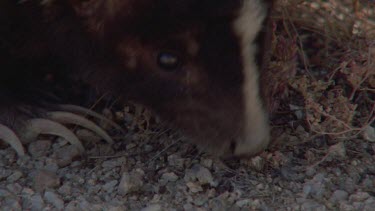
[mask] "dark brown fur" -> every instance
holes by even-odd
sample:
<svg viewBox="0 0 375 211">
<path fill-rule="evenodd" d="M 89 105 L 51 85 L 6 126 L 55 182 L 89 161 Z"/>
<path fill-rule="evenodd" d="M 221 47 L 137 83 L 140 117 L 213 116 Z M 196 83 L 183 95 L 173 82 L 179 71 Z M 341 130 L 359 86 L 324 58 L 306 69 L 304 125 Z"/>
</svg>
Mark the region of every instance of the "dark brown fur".
<svg viewBox="0 0 375 211">
<path fill-rule="evenodd" d="M 151 108 L 165 119 L 183 130 L 200 144 L 212 147 L 220 153 L 228 150 L 233 140 L 243 131 L 244 113 L 242 90 L 244 80 L 240 51 L 241 47 L 231 25 L 236 17 L 242 1 L 238 0 L 181 0 L 177 1 L 167 0 L 154 1 L 140 0 L 91 0 L 87 1 L 69 0 L 50 0 L 42 6 L 40 1 L 32 0 L 21 3 L 11 0 L 5 0 L 0 2 L 0 60 L 1 73 L 0 86 L 0 123 L 10 125 L 10 120 L 17 120 L 17 115 L 24 106 L 43 107 L 43 102 L 52 102 L 46 93 L 60 81 L 72 80 L 81 81 L 102 92 L 109 92 L 141 103 Z M 156 58 L 160 52 L 171 52 L 179 57 L 180 65 L 173 70 L 166 70 L 159 66 Z M 48 75 L 52 75 L 55 80 L 49 80 Z"/>
</svg>

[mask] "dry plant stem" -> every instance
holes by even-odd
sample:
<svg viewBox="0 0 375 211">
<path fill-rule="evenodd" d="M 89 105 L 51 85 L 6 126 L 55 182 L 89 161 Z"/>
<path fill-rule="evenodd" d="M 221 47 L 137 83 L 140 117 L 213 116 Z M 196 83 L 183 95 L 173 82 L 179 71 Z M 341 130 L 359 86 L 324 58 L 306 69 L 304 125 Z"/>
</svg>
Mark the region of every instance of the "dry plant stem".
<svg viewBox="0 0 375 211">
<path fill-rule="evenodd" d="M 359 90 L 361 86 L 372 74 L 370 70 L 371 69 L 370 66 L 367 70 L 365 75 L 358 85 L 355 87 L 353 87 L 353 89 L 350 95 L 349 96 L 349 100 L 353 100 L 354 97 L 357 91 Z"/>
<path fill-rule="evenodd" d="M 311 124 L 308 120 L 307 122 L 311 131 L 320 135 L 332 135 L 336 136 L 357 131 L 355 134 L 349 137 L 344 138 L 346 139 L 350 139 L 356 137 L 375 121 L 375 115 L 374 117 L 375 108 L 375 104 L 373 104 L 372 111 L 371 111 L 367 121 L 366 120 L 366 124 L 359 128 L 354 128 L 348 125 L 345 126 L 349 127 L 349 129 L 338 132 L 331 132 L 317 131 L 313 129 Z M 336 118 L 334 119 L 338 121 L 344 123 Z M 329 116 L 331 116 L 330 114 Z M 342 137 L 341 139 L 343 139 Z"/>
<path fill-rule="evenodd" d="M 347 123 L 343 121 L 338 119 L 338 118 L 323 111 L 318 110 L 320 109 L 316 109 L 314 110 L 325 117 L 329 118 L 341 124 L 347 128 L 350 129 L 352 129 L 352 126 L 348 125 Z"/>
<path fill-rule="evenodd" d="M 330 156 L 330 152 L 327 152 L 324 156 L 324 157 L 320 159 L 320 160 L 313 164 L 307 167 L 306 166 L 306 170 L 310 168 L 314 168 L 321 164 L 322 163 Z"/>
<path fill-rule="evenodd" d="M 308 60 L 305 53 L 303 46 L 302 41 L 299 34 L 298 33 L 296 28 L 292 21 L 292 19 L 289 15 L 287 11 L 284 8 L 283 11 L 283 18 L 287 17 L 287 19 L 289 22 L 288 26 L 289 25 L 291 25 L 295 34 L 297 35 L 298 43 L 299 47 L 298 50 L 303 62 L 305 70 L 309 75 L 310 77 L 314 79 L 313 75 L 310 73 L 308 65 L 309 62 L 306 60 Z M 292 37 L 292 33 L 290 31 L 286 26 L 288 24 L 282 24 L 285 26 L 284 28 L 287 33 L 288 33 L 289 37 Z"/>
<path fill-rule="evenodd" d="M 371 92 L 375 93 L 375 89 L 367 88 L 362 88 L 358 90 L 366 92 Z M 371 100 L 370 99 L 370 101 L 371 101 Z M 372 102 L 373 102 L 373 101 L 372 100 Z"/>
</svg>

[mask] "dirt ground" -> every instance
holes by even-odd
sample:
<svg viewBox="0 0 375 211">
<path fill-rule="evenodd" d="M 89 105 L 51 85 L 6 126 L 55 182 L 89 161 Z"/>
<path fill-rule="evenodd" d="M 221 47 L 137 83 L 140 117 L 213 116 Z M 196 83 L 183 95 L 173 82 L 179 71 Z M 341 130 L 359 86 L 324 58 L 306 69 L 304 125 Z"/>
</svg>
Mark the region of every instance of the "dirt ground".
<svg viewBox="0 0 375 211">
<path fill-rule="evenodd" d="M 65 140 L 43 135 L 36 141 L 26 145 L 27 155 L 19 158 L 13 148 L 0 147 L 0 210 L 142 210 L 146 211 L 173 210 L 374 210 L 375 204 L 375 18 L 374 10 L 375 4 L 370 1 L 334 0 L 322 1 L 286 0 L 280 2 L 273 16 L 274 33 L 272 43 L 272 55 L 266 77 L 274 82 L 267 92 L 271 117 L 273 143 L 265 152 L 251 159 L 219 159 L 204 153 L 175 131 L 167 128 L 155 117 L 139 105 L 125 105 L 120 109 L 105 108 L 100 110 L 102 114 L 112 119 L 125 129 L 125 135 L 102 122 L 96 122 L 103 128 L 107 130 L 116 141 L 112 146 L 86 129 L 72 128 L 83 143 L 87 152 L 85 156 L 81 156 L 78 150 Z"/>
</svg>

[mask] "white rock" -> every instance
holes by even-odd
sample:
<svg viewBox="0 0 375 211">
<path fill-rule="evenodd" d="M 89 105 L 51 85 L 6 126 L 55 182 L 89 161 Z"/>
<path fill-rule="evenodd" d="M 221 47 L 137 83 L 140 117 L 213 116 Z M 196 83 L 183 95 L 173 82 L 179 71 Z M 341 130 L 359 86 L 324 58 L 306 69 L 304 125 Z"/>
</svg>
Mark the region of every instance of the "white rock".
<svg viewBox="0 0 375 211">
<path fill-rule="evenodd" d="M 45 199 L 47 203 L 52 204 L 53 206 L 59 210 L 63 210 L 64 208 L 64 202 L 59 195 L 51 191 L 46 191 L 44 195 L 44 199 Z"/>
</svg>

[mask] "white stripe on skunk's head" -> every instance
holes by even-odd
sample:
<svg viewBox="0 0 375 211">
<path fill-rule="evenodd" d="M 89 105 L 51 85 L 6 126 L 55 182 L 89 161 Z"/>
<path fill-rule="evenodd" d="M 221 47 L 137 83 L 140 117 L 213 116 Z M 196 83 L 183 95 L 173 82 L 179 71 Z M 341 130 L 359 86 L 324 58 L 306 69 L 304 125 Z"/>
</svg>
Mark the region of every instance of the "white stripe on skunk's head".
<svg viewBox="0 0 375 211">
<path fill-rule="evenodd" d="M 267 116 L 261 99 L 259 87 L 259 56 L 262 49 L 258 48 L 261 33 L 268 10 L 268 5 L 272 0 L 163 0 L 158 1 L 142 0 L 125 0 L 121 1 L 90 0 L 81 5 L 74 5 L 75 10 L 87 26 L 88 32 L 92 34 L 96 42 L 103 42 L 98 46 L 105 46 L 106 55 L 111 55 L 111 65 L 119 64 L 109 70 L 90 74 L 96 79 L 95 84 L 148 106 L 163 118 L 179 128 L 196 143 L 217 155 L 229 155 L 240 156 L 253 155 L 266 147 L 269 141 L 269 129 Z"/>
<path fill-rule="evenodd" d="M 267 9 L 260 0 L 246 0 L 243 4 L 238 17 L 234 23 L 234 28 L 241 42 L 241 52 L 243 65 L 244 81 L 243 87 L 244 99 L 244 115 L 245 117 L 243 134 L 236 141 L 236 145 L 233 153 L 236 155 L 254 154 L 265 148 L 269 142 L 269 131 L 268 120 L 265 109 L 260 98 L 259 71 L 260 67 L 258 67 L 256 59 L 257 51 L 262 50 L 257 48 L 261 47 L 261 44 L 255 42 L 258 35 L 264 27 L 264 20 L 267 14 Z"/>
</svg>

